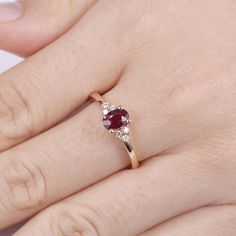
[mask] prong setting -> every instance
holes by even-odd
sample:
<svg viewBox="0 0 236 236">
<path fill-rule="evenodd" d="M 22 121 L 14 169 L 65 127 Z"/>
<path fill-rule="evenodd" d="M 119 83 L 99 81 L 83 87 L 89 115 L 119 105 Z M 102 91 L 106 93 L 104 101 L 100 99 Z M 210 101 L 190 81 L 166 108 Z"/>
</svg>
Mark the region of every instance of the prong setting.
<svg viewBox="0 0 236 236">
<path fill-rule="evenodd" d="M 129 140 L 130 130 L 128 126 L 131 122 L 130 118 L 129 120 L 129 115 L 122 105 L 116 106 L 105 102 L 101 104 L 102 108 L 102 114 L 101 118 L 103 122 L 106 129 L 108 129 L 109 132 L 113 134 L 118 138 L 125 142 L 127 142 Z M 119 125 L 117 124 L 112 124 L 112 122 L 119 122 Z M 109 128 L 113 126 L 112 125 L 115 127 L 113 128 Z"/>
<path fill-rule="evenodd" d="M 104 126 L 107 130 L 108 131 L 112 132 L 117 137 L 122 140 L 130 158 L 131 164 L 132 169 L 135 169 L 139 167 L 139 161 L 130 139 L 130 135 L 129 124 L 131 122 L 129 118 L 129 113 L 124 109 L 118 109 L 118 107 L 104 101 L 103 97 L 97 92 L 92 92 L 89 97 L 94 101 L 98 103 L 102 106 L 102 110 L 105 110 L 101 118 Z M 106 110 L 110 111 L 108 112 L 108 114 Z"/>
</svg>

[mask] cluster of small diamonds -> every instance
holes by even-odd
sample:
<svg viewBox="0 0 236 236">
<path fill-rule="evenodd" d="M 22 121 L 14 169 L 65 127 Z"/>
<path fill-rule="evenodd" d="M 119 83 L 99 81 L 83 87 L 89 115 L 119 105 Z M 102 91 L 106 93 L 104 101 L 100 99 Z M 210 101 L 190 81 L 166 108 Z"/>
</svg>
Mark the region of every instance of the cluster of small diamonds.
<svg viewBox="0 0 236 236">
<path fill-rule="evenodd" d="M 102 119 L 104 115 L 106 115 L 111 111 L 116 109 L 118 108 L 110 103 L 106 102 L 102 103 L 102 113 L 103 111 Z"/>
<path fill-rule="evenodd" d="M 122 140 L 127 142 L 129 139 L 129 133 L 130 131 L 128 126 L 125 126 L 119 129 L 120 130 L 115 130 L 114 133 L 116 136 L 117 137 L 121 139 Z"/>
<path fill-rule="evenodd" d="M 127 142 L 129 140 L 130 136 L 129 137 L 130 131 L 130 130 L 128 126 L 129 125 L 125 125 L 120 128 L 115 130 L 110 130 L 111 134 L 112 133 L 118 138 L 125 142 Z M 101 117 L 103 120 L 103 117 L 109 113 L 110 112 L 119 108 L 121 106 L 116 106 L 111 104 L 111 103 L 104 102 L 103 104 L 102 102 L 102 113 L 103 113 Z"/>
</svg>

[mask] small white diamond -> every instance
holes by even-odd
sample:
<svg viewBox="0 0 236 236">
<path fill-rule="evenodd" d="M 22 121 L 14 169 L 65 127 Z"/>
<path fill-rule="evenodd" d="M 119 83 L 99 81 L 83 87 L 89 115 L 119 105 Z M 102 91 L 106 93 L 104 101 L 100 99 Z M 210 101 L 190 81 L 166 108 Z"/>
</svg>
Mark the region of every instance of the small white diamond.
<svg viewBox="0 0 236 236">
<path fill-rule="evenodd" d="M 126 142 L 129 140 L 129 136 L 127 135 L 123 135 L 121 139 Z"/>
<path fill-rule="evenodd" d="M 128 126 L 124 127 L 123 131 L 125 134 L 129 134 L 129 130 L 130 131 L 128 127 L 126 127 Z"/>
<path fill-rule="evenodd" d="M 112 111 L 116 109 L 117 109 L 117 107 L 113 105 L 110 105 L 109 110 Z"/>
<path fill-rule="evenodd" d="M 105 109 L 109 108 L 109 107 L 111 104 L 107 102 L 103 102 L 105 103 L 102 103 L 102 108 Z"/>
<path fill-rule="evenodd" d="M 121 130 L 117 130 L 116 132 L 115 130 L 115 134 L 118 138 L 122 138 L 122 134 L 123 135 Z"/>
<path fill-rule="evenodd" d="M 108 109 L 103 109 L 103 114 L 106 115 L 110 112 L 109 111 Z"/>
</svg>

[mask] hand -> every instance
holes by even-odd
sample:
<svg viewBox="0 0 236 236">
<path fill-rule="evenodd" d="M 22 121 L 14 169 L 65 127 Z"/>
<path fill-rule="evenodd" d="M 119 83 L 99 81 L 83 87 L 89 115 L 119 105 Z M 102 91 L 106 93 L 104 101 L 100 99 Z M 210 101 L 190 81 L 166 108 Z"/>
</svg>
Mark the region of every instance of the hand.
<svg viewBox="0 0 236 236">
<path fill-rule="evenodd" d="M 157 236 L 174 235 L 178 236 L 189 235 L 203 236 L 214 235 L 236 235 L 236 163 L 235 159 L 236 129 L 236 93 L 235 69 L 236 49 L 235 44 L 236 36 L 235 5 L 233 1 L 175 1 L 133 0 L 129 1 L 103 0 L 94 3 L 72 29 L 50 45 L 10 71 L 3 74 L 0 82 L 1 114 L 0 124 L 1 136 L 1 149 L 0 170 L 0 227 L 3 228 L 30 217 L 42 210 L 42 212 L 31 219 L 16 235 L 21 236 L 43 235 L 47 236 L 62 235 L 153 235 Z M 135 147 L 142 165 L 138 170 L 124 170 L 130 164 L 127 155 L 120 142 L 104 130 L 99 120 L 100 111 L 97 104 L 92 104 L 68 119 L 63 120 L 76 109 L 82 106 L 92 91 L 98 91 L 103 94 L 105 99 L 117 105 L 121 104 L 130 111 Z M 17 51 L 22 54 L 30 54 L 46 42 L 40 41 L 30 53 Z M 49 34 L 47 43 L 54 39 L 55 35 Z M 66 31 L 66 27 L 61 27 L 60 32 Z"/>
</svg>

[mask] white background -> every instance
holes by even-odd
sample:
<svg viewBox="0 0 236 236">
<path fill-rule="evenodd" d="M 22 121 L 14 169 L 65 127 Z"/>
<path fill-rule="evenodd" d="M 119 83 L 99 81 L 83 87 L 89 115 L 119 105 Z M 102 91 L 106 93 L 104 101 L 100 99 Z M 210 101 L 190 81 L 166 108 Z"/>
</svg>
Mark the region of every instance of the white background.
<svg viewBox="0 0 236 236">
<path fill-rule="evenodd" d="M 0 72 L 2 72 L 8 69 L 14 65 L 21 61 L 21 58 L 18 57 L 9 53 L 4 52 L 0 50 Z"/>
</svg>

